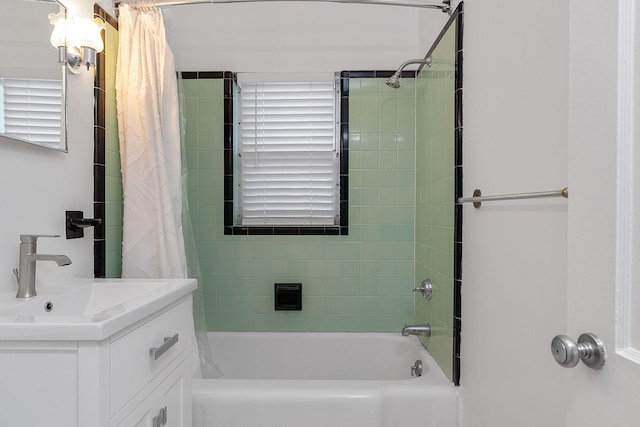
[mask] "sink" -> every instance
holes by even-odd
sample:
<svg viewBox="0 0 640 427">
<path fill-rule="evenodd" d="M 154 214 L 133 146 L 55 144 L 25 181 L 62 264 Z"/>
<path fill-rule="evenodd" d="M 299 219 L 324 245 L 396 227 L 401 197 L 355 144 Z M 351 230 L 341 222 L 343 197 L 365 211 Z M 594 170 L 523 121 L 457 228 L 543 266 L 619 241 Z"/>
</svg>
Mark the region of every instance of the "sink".
<svg viewBox="0 0 640 427">
<path fill-rule="evenodd" d="M 25 299 L 16 298 L 14 293 L 0 295 L 0 340 L 101 340 L 191 293 L 196 287 L 196 279 L 74 279 L 61 282 L 38 286 L 38 296 Z"/>
<path fill-rule="evenodd" d="M 154 291 L 160 290 L 164 285 L 163 283 L 147 283 L 135 284 L 94 282 L 81 286 L 73 287 L 67 290 L 53 288 L 46 292 L 40 291 L 39 297 L 30 298 L 22 304 L 18 304 L 5 308 L 0 308 L 0 316 L 12 315 L 33 316 L 91 316 L 108 310 Z"/>
</svg>

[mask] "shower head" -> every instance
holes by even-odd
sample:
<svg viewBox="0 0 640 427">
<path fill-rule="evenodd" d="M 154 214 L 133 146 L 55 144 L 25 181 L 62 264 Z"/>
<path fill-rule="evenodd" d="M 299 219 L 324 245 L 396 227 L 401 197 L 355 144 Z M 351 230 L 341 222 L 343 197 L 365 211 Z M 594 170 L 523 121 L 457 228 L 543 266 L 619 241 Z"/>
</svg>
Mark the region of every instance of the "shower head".
<svg viewBox="0 0 640 427">
<path fill-rule="evenodd" d="M 398 69 L 390 78 L 385 81 L 386 85 L 392 88 L 396 89 L 400 87 L 400 81 L 399 83 L 400 76 L 403 70 L 407 65 L 414 64 L 425 64 L 430 67 L 432 63 L 431 56 L 423 59 L 414 59 L 406 61 L 400 65 Z"/>
<path fill-rule="evenodd" d="M 385 81 L 386 85 L 392 88 L 396 89 L 400 87 L 399 77 L 399 72 L 395 72 L 390 78 Z"/>
</svg>

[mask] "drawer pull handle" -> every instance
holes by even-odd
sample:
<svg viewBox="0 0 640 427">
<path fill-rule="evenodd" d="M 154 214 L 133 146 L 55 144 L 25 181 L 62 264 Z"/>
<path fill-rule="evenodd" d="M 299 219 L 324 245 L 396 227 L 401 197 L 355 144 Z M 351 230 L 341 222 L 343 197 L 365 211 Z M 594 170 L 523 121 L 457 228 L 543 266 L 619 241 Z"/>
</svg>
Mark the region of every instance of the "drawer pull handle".
<svg viewBox="0 0 640 427">
<path fill-rule="evenodd" d="M 178 332 L 174 336 L 170 337 L 164 337 L 164 343 L 159 347 L 155 348 L 150 348 L 149 352 L 151 357 L 155 360 L 159 358 L 169 349 L 178 342 Z"/>
<path fill-rule="evenodd" d="M 161 427 L 167 424 L 167 408 L 166 406 L 162 408 L 161 408 L 157 416 L 153 418 L 152 423 L 152 427 Z"/>
</svg>

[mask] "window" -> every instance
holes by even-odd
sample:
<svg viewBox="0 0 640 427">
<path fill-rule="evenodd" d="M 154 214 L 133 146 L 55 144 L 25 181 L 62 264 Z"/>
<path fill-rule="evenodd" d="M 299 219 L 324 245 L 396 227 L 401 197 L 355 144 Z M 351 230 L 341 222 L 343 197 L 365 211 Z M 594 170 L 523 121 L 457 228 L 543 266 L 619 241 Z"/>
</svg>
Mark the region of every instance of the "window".
<svg viewBox="0 0 640 427">
<path fill-rule="evenodd" d="M 235 85 L 235 111 L 231 115 L 227 107 L 227 120 L 233 117 L 235 136 L 233 140 L 233 161 L 225 157 L 225 168 L 233 168 L 232 174 L 226 174 L 225 186 L 233 185 L 233 189 L 225 189 L 225 234 L 347 234 L 346 211 L 346 189 L 340 187 L 348 185 L 346 163 L 341 161 L 346 142 L 341 140 L 338 123 L 339 113 L 338 102 L 340 98 L 335 81 L 326 82 L 258 83 L 248 82 Z M 226 149 L 225 156 L 230 154 Z"/>
<path fill-rule="evenodd" d="M 335 93 L 333 81 L 316 83 L 258 83 L 244 84 L 240 87 L 239 106 L 239 136 L 238 141 L 239 171 L 238 224 L 245 225 L 322 226 L 339 224 L 339 153 L 336 142 L 335 119 Z"/>
<path fill-rule="evenodd" d="M 57 146 L 60 142 L 61 122 L 61 104 L 62 84 L 61 80 L 16 79 L 2 78 L 0 82 L 0 132 L 18 138 Z"/>
</svg>

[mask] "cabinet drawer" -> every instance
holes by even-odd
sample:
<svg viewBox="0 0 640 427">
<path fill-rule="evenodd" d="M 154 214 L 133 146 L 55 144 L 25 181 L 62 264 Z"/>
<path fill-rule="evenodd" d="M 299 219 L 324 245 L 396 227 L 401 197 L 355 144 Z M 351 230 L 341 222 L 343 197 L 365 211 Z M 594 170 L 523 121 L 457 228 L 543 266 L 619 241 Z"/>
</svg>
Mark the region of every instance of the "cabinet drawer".
<svg viewBox="0 0 640 427">
<path fill-rule="evenodd" d="M 191 300 L 187 299 L 178 305 L 145 323 L 111 343 L 110 371 L 111 385 L 111 416 L 115 413 L 188 347 L 192 339 L 193 327 L 193 321 L 191 311 Z M 174 337 L 178 334 L 176 343 L 169 342 L 163 347 L 166 338 Z M 153 348 L 159 349 L 153 357 L 149 351 Z"/>
<path fill-rule="evenodd" d="M 134 427 L 153 426 L 153 418 L 159 416 L 162 410 L 166 418 L 163 425 L 174 427 L 191 427 L 192 421 L 191 378 L 188 361 L 184 360 L 178 367 L 173 369 L 155 389 L 138 405 L 121 419 L 112 419 L 111 427 Z"/>
</svg>

